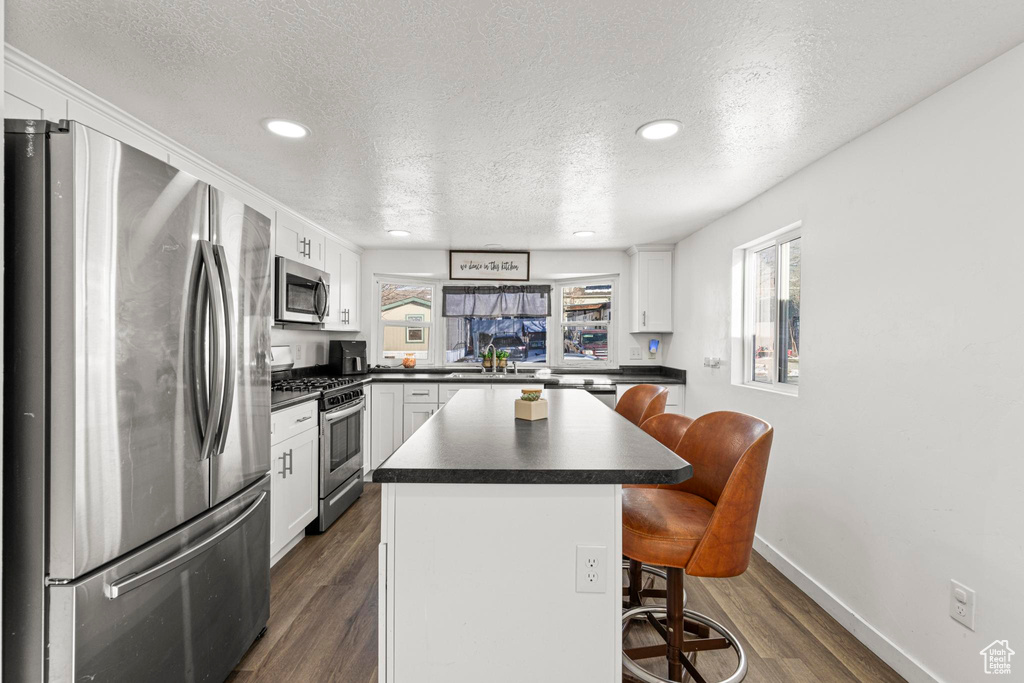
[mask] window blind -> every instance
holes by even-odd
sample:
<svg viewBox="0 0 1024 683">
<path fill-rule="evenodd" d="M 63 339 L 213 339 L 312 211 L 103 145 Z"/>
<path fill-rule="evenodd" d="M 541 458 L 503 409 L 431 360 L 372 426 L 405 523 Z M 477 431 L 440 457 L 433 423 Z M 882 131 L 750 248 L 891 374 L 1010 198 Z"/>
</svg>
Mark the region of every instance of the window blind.
<svg viewBox="0 0 1024 683">
<path fill-rule="evenodd" d="M 442 317 L 477 317 L 481 318 L 516 317 L 547 317 L 551 315 L 551 287 L 547 285 L 509 285 L 505 286 L 443 286 L 442 307 Z"/>
</svg>

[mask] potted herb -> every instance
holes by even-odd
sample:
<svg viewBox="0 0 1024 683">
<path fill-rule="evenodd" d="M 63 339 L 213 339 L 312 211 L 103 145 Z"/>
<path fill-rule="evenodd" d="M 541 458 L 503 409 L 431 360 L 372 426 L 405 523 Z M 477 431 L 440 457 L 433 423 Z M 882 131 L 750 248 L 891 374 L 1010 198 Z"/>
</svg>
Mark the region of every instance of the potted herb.
<svg viewBox="0 0 1024 683">
<path fill-rule="evenodd" d="M 498 365 L 496 366 L 500 369 L 506 369 L 508 360 L 510 353 L 506 350 L 501 350 L 496 352 Z"/>
<path fill-rule="evenodd" d="M 484 369 L 488 369 L 492 366 L 494 358 L 494 353 L 493 349 L 489 349 L 485 352 L 481 352 L 480 356 L 482 360 Z"/>
</svg>

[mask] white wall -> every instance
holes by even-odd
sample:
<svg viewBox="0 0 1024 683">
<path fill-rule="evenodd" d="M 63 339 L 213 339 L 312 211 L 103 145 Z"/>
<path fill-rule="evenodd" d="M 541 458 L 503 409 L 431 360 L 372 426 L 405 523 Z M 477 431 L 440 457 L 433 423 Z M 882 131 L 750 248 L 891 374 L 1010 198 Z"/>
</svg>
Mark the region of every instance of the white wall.
<svg viewBox="0 0 1024 683">
<path fill-rule="evenodd" d="M 1022 45 L 828 156 L 677 245 L 675 256 L 675 325 L 666 364 L 688 369 L 687 406 L 693 416 L 721 408 L 743 411 L 769 420 L 777 429 L 757 534 L 783 557 L 767 554 L 791 573 L 796 566 L 825 591 L 801 579 L 811 592 L 911 680 L 928 680 L 925 669 L 945 683 L 984 680 L 980 650 L 998 637 L 1024 653 L 1024 450 L 1019 434 L 1024 423 L 1024 268 L 1024 49 Z M 703 356 L 730 358 L 730 265 L 734 247 L 802 218 L 803 224 L 801 387 L 798 399 L 731 385 L 728 363 L 718 370 L 702 368 Z M 977 590 L 977 632 L 969 631 L 946 616 L 951 577 Z"/>
<path fill-rule="evenodd" d="M 662 363 L 664 348 L 663 334 L 629 334 L 628 329 L 630 299 L 629 258 L 625 252 L 608 250 L 582 250 L 578 251 L 531 251 L 531 280 L 539 281 L 609 275 L 619 276 L 616 296 L 615 345 L 618 365 L 656 365 Z M 376 275 L 386 275 L 425 278 L 446 281 L 448 277 L 448 252 L 444 250 L 368 250 L 363 253 L 361 266 L 362 318 L 362 338 L 368 339 L 368 353 L 372 356 L 376 334 Z M 653 358 L 647 353 L 648 340 L 653 338 L 661 340 L 662 345 Z M 629 360 L 629 347 L 641 347 L 641 360 Z"/>
<path fill-rule="evenodd" d="M 363 335 L 349 332 L 330 332 L 313 329 L 306 330 L 294 326 L 282 328 L 274 326 L 271 330 L 272 345 L 291 345 L 296 368 L 318 365 L 324 365 L 328 362 L 329 341 L 336 339 L 355 339 L 364 338 Z"/>
</svg>

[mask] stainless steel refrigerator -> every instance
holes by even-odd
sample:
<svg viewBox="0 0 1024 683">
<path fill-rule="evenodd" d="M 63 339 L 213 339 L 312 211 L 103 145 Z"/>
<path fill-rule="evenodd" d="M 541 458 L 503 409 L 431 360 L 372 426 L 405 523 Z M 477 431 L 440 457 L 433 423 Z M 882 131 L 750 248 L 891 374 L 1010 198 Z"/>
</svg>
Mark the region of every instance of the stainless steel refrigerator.
<svg viewBox="0 0 1024 683">
<path fill-rule="evenodd" d="M 270 222 L 265 216 L 182 170 L 78 123 L 5 120 L 3 659 L 3 681 L 223 681 L 266 625 L 269 614 L 270 327 L 272 310 Z"/>
</svg>

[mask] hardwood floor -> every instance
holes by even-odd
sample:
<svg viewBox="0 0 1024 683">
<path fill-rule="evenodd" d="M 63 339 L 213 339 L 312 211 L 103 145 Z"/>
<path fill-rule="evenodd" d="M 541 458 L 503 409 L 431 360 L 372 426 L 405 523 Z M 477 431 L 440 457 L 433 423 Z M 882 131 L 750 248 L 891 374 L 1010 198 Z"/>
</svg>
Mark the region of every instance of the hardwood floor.
<svg viewBox="0 0 1024 683">
<path fill-rule="evenodd" d="M 234 683 L 274 682 L 305 683 L 374 683 L 377 679 L 377 548 L 379 541 L 380 489 L 369 483 L 361 498 L 324 535 L 308 536 L 272 569 L 271 612 L 266 635 L 252 647 L 229 680 Z M 904 681 L 761 557 L 755 554 L 747 573 L 734 579 L 687 579 L 688 606 L 726 624 L 746 644 L 749 666 L 746 682 L 755 683 L 795 683 L 848 682 L 895 683 Z M 731 673 L 735 659 L 730 652 L 700 653 L 698 666 L 710 681 Z M 653 628 L 631 628 L 627 644 L 654 644 Z M 664 677 L 665 665 L 651 667 Z"/>
</svg>

